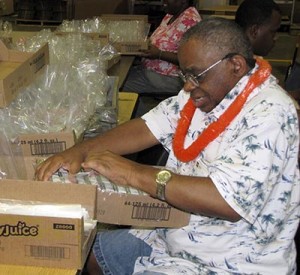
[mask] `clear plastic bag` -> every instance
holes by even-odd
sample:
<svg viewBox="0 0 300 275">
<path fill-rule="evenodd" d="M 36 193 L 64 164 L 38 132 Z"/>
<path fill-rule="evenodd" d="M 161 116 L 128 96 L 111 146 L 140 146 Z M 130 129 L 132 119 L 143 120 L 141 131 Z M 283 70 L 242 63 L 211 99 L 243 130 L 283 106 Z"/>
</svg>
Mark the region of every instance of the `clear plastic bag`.
<svg viewBox="0 0 300 275">
<path fill-rule="evenodd" d="M 107 60 L 117 54 L 114 48 L 109 45 L 102 47 L 98 41 L 77 34 L 64 36 L 58 36 L 47 30 L 43 30 L 30 39 L 21 39 L 13 46 L 19 50 L 26 51 L 35 51 L 47 42 L 50 47 L 50 63 L 42 74 L 29 86 L 21 90 L 17 98 L 7 107 L 0 110 L 0 126 L 2 130 L 3 148 L 2 153 L 4 162 L 0 164 L 0 171 L 9 178 L 25 178 L 19 174 L 24 168 L 22 154 L 18 140 L 20 134 L 36 134 L 66 131 L 74 131 L 78 138 L 89 126 L 93 115 L 107 105 L 107 95 L 110 87 L 107 72 Z M 111 119 L 116 120 L 114 112 Z M 107 119 L 107 113 L 104 118 Z"/>
</svg>

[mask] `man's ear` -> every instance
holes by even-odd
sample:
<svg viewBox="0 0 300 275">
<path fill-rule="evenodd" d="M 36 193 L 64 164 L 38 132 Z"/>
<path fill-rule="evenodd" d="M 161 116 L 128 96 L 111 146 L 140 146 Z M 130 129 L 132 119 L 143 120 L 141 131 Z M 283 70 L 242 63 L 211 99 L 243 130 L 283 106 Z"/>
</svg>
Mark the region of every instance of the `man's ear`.
<svg viewBox="0 0 300 275">
<path fill-rule="evenodd" d="M 247 73 L 249 69 L 249 68 L 246 61 L 244 57 L 240 55 L 236 55 L 231 58 L 231 63 L 232 61 L 234 68 L 233 66 L 233 71 L 236 77 L 241 77 Z"/>
<path fill-rule="evenodd" d="M 258 34 L 259 28 L 260 27 L 256 24 L 248 28 L 247 33 L 248 36 L 250 40 L 251 41 L 255 40 Z"/>
</svg>

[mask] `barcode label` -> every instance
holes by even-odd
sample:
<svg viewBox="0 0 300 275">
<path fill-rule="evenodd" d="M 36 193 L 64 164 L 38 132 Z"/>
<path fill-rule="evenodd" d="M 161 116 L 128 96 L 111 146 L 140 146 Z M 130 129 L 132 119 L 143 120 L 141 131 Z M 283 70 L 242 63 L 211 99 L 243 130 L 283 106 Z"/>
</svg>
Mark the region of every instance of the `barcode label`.
<svg viewBox="0 0 300 275">
<path fill-rule="evenodd" d="M 69 259 L 70 257 L 70 253 L 69 248 L 61 247 L 40 246 L 29 245 L 25 247 L 26 251 L 26 256 L 30 257 L 48 259 Z"/>
<path fill-rule="evenodd" d="M 59 153 L 65 150 L 66 148 L 66 143 L 65 141 L 61 141 L 59 142 L 46 142 L 40 143 L 30 144 L 31 155 L 35 156 L 36 155 L 47 155 Z"/>
<path fill-rule="evenodd" d="M 137 206 L 133 206 L 132 215 L 132 219 L 138 219 L 153 220 L 168 221 L 170 217 L 171 207 L 169 206 L 158 206 L 140 205 L 135 205 Z"/>
</svg>

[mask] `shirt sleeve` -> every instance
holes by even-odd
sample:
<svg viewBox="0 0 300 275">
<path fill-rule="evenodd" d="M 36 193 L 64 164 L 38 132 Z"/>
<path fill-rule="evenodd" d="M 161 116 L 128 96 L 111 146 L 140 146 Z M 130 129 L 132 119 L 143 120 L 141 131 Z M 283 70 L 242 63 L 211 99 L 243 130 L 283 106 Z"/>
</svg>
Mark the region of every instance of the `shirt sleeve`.
<svg viewBox="0 0 300 275">
<path fill-rule="evenodd" d="M 189 95 L 182 89 L 177 96 L 172 97 L 168 98 L 144 115 L 142 117 L 148 127 L 152 133 L 167 150 L 170 150 L 172 143 L 174 133 L 176 129 L 180 113 L 180 111 L 183 107 L 189 97 Z"/>
</svg>

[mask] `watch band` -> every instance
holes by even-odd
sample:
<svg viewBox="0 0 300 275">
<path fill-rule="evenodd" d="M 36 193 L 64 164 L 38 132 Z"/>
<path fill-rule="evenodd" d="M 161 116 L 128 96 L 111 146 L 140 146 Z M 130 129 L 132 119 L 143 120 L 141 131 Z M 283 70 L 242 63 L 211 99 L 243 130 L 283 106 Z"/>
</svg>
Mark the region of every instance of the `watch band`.
<svg viewBox="0 0 300 275">
<path fill-rule="evenodd" d="M 157 185 L 156 194 L 157 198 L 161 200 L 165 200 L 165 189 L 167 184 L 170 180 L 172 176 L 171 172 L 167 170 L 160 170 L 156 175 L 156 181 Z"/>
</svg>

